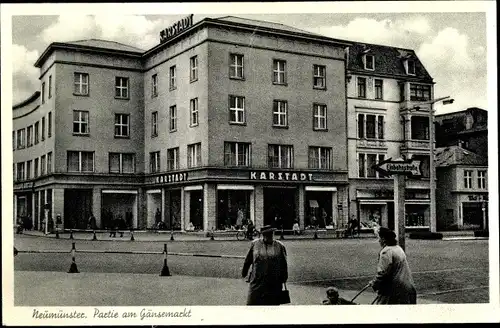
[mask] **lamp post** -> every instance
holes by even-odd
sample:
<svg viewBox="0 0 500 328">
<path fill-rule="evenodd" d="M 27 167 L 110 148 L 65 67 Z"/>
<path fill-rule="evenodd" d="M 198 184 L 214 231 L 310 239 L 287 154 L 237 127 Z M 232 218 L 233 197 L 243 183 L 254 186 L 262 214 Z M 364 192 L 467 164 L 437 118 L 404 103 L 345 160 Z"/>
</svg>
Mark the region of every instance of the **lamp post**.
<svg viewBox="0 0 500 328">
<path fill-rule="evenodd" d="M 435 157 L 435 148 L 434 143 L 435 139 L 434 124 L 434 110 L 433 105 L 438 102 L 443 101 L 444 105 L 453 103 L 454 99 L 450 99 L 449 100 L 450 96 L 446 96 L 435 99 L 431 101 L 423 102 L 414 105 L 412 109 L 419 109 L 419 105 L 423 105 L 430 104 L 429 119 L 429 140 L 430 150 L 429 161 L 430 161 L 429 165 L 430 175 L 429 173 L 430 183 L 430 226 L 431 232 L 436 232 L 437 225 L 436 214 L 436 180 Z"/>
</svg>

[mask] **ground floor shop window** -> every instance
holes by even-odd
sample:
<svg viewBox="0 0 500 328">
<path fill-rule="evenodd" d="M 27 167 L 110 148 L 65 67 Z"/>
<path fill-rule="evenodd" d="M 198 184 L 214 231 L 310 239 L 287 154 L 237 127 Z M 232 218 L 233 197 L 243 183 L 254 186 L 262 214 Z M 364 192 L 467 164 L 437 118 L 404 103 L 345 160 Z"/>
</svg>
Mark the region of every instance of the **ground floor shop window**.
<svg viewBox="0 0 500 328">
<path fill-rule="evenodd" d="M 382 226 L 382 215 L 385 205 L 379 204 L 361 204 L 360 207 L 360 221 L 361 225 L 370 227 L 375 226 Z"/>
<path fill-rule="evenodd" d="M 171 190 L 166 193 L 168 202 L 166 205 L 167 212 L 166 227 L 169 230 L 181 230 L 181 189 L 177 190 Z"/>
<path fill-rule="evenodd" d="M 189 227 L 191 227 L 195 230 L 204 230 L 203 217 L 204 219 L 203 212 L 203 190 L 195 190 L 190 192 L 190 202 L 189 206 L 190 216 L 190 222 Z"/>
<path fill-rule="evenodd" d="M 250 219 L 250 198 L 252 191 L 246 190 L 218 190 L 217 195 L 218 201 L 217 229 L 222 230 L 242 228 L 242 226 L 247 224 Z"/>
<path fill-rule="evenodd" d="M 429 205 L 422 205 L 410 204 L 406 205 L 405 214 L 406 218 L 405 223 L 406 227 L 418 227 L 427 226 L 428 224 L 429 209 Z"/>
<path fill-rule="evenodd" d="M 137 195 L 132 193 L 103 193 L 101 206 L 102 212 L 101 217 L 102 227 L 106 229 L 129 229 L 134 228 L 134 217 L 136 217 L 137 199 Z M 87 228 L 91 228 L 89 225 Z"/>
<path fill-rule="evenodd" d="M 264 225 L 271 225 L 279 229 L 291 230 L 294 224 L 298 219 L 296 212 L 296 207 L 297 197 L 296 188 L 264 188 Z"/>
<path fill-rule="evenodd" d="M 92 211 L 92 190 L 66 189 L 64 191 L 64 229 L 87 229 L 88 223 L 89 218 Z M 41 195 L 43 201 L 45 195 Z M 41 210 L 43 211 L 42 205 Z"/>
<path fill-rule="evenodd" d="M 326 191 L 308 191 L 306 193 L 305 212 L 304 225 L 306 229 L 311 228 L 320 227 L 318 228 L 333 227 L 335 223 L 333 222 L 332 209 L 332 192 Z"/>
<path fill-rule="evenodd" d="M 469 202 L 465 203 L 462 203 L 463 225 L 463 229 L 483 229 L 483 212 L 482 208 L 483 206 L 481 202 Z"/>
</svg>

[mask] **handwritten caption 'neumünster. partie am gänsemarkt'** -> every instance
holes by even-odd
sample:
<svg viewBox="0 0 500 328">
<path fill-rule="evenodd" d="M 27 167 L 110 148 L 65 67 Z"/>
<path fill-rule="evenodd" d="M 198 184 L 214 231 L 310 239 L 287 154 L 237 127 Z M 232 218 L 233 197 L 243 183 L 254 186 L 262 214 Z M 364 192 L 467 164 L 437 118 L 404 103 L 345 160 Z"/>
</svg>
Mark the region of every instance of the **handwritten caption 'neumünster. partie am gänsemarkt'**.
<svg viewBox="0 0 500 328">
<path fill-rule="evenodd" d="M 104 311 L 95 307 L 91 318 L 96 319 L 109 319 L 132 318 L 140 318 L 141 321 L 148 318 L 187 318 L 192 316 L 191 309 L 184 308 L 182 311 L 156 311 L 151 309 L 143 308 L 139 311 L 117 311 L 112 309 Z M 57 311 L 50 311 L 48 310 L 40 311 L 34 308 L 32 318 L 39 319 L 85 319 L 89 317 L 86 312 L 76 311 L 65 311 L 61 309 Z"/>
</svg>

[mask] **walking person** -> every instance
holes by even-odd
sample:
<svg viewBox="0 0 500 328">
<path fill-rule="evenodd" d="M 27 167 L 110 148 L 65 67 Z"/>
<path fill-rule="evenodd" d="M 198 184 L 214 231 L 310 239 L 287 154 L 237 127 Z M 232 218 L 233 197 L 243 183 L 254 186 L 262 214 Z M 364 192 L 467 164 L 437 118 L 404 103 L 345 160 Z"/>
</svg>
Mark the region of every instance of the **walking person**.
<svg viewBox="0 0 500 328">
<path fill-rule="evenodd" d="M 242 278 L 246 277 L 250 266 L 252 266 L 248 295 L 247 300 L 247 305 L 280 305 L 280 296 L 282 289 L 282 284 L 286 283 L 288 277 L 287 256 L 285 246 L 280 242 L 273 239 L 273 234 L 276 229 L 269 225 L 261 227 L 262 239 L 257 239 L 253 241 L 245 259 L 242 271 Z"/>
<path fill-rule="evenodd" d="M 396 234 L 391 230 L 384 227 L 379 227 L 378 232 L 379 242 L 382 248 L 379 255 L 376 277 L 370 283 L 373 289 L 377 292 L 377 296 L 375 300 L 375 304 L 416 304 L 416 291 L 411 271 L 408 264 L 405 253 L 401 247 L 397 245 Z"/>
</svg>

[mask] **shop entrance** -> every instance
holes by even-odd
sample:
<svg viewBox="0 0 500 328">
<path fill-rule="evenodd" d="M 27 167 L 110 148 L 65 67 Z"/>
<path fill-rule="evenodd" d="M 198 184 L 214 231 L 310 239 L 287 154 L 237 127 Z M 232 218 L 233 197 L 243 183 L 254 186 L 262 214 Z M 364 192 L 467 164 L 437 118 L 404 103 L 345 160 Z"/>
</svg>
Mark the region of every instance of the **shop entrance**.
<svg viewBox="0 0 500 328">
<path fill-rule="evenodd" d="M 170 190 L 166 192 L 166 198 L 168 202 L 166 205 L 167 212 L 166 227 L 167 230 L 181 230 L 181 190 Z"/>
<path fill-rule="evenodd" d="M 326 191 L 307 191 L 306 196 L 305 227 L 309 228 L 313 227 L 313 220 L 319 228 L 323 228 L 333 225 L 332 206 L 332 192 Z"/>
<path fill-rule="evenodd" d="M 236 228 L 247 223 L 250 218 L 250 199 L 251 191 L 247 190 L 227 190 L 221 189 L 217 191 L 218 204 L 217 213 L 217 229 L 222 230 Z"/>
<path fill-rule="evenodd" d="M 101 226 L 104 228 L 111 228 L 118 227 L 121 229 L 127 229 L 136 228 L 135 222 L 137 205 L 137 195 L 133 193 L 120 193 L 102 192 L 102 201 Z"/>
<path fill-rule="evenodd" d="M 190 192 L 190 220 L 193 225 L 195 230 L 203 230 L 203 190 L 194 190 Z"/>
<path fill-rule="evenodd" d="M 296 188 L 264 188 L 264 225 L 271 225 L 277 228 L 281 228 L 282 227 L 277 227 L 276 218 L 281 218 L 283 225 L 283 230 L 292 229 L 293 223 L 297 219 L 296 212 Z"/>
<path fill-rule="evenodd" d="M 88 224 L 88 220 L 90 216 L 92 209 L 92 190 L 68 189 L 64 189 L 64 229 L 86 229 Z"/>
<path fill-rule="evenodd" d="M 469 202 L 467 203 L 462 203 L 463 223 L 464 228 L 473 229 L 483 229 L 483 216 L 482 203 L 478 202 Z"/>
</svg>

